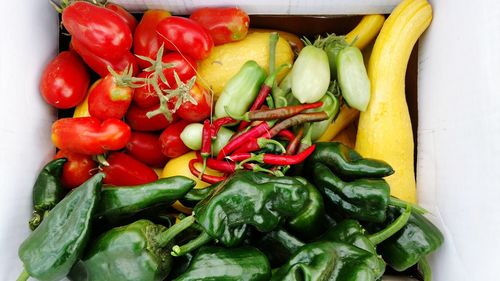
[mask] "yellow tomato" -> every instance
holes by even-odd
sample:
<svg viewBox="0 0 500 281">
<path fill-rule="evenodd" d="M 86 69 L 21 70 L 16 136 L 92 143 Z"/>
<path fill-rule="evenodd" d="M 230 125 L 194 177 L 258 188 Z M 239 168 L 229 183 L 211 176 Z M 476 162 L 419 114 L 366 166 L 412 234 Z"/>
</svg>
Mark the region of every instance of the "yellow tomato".
<svg viewBox="0 0 500 281">
<path fill-rule="evenodd" d="M 161 177 L 162 178 L 180 175 L 193 179 L 196 183 L 195 189 L 205 188 L 211 184 L 204 182 L 200 179 L 192 174 L 189 169 L 189 161 L 196 158 L 196 153 L 193 151 L 187 153 L 176 158 L 170 159 L 165 166 L 162 172 Z M 209 168 L 205 169 L 205 174 L 217 176 L 222 176 L 223 174 L 219 172 Z M 200 171 L 202 167 L 201 163 L 198 163 L 194 166 Z"/>
</svg>

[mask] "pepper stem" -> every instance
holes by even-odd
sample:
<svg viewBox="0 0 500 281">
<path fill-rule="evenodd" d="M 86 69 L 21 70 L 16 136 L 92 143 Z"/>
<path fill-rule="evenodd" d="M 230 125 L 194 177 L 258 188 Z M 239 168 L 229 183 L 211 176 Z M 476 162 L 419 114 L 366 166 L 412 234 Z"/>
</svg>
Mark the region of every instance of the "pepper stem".
<svg viewBox="0 0 500 281">
<path fill-rule="evenodd" d="M 30 276 L 28 272 L 27 273 L 26 269 L 23 269 L 23 270 L 20 275 L 16 280 L 19 281 L 24 281 L 28 280 Z"/>
<path fill-rule="evenodd" d="M 271 139 L 263 138 L 258 138 L 257 140 L 258 146 L 262 149 L 267 144 L 273 144 L 277 146 L 277 147 L 281 149 L 282 153 L 284 153 L 286 152 L 286 148 L 279 142 L 275 140 Z"/>
<path fill-rule="evenodd" d="M 391 196 L 389 200 L 389 205 L 396 206 L 394 207 L 406 208 L 407 205 L 410 205 L 412 210 L 413 211 L 419 214 L 425 214 L 430 212 L 425 209 L 424 208 L 412 203 L 404 201 L 395 197 Z"/>
<path fill-rule="evenodd" d="M 432 279 L 432 270 L 430 266 L 426 257 L 423 257 L 418 261 L 417 266 L 418 270 L 422 276 L 424 281 L 431 281 Z"/>
<path fill-rule="evenodd" d="M 387 227 L 384 229 L 378 232 L 372 234 L 368 236 L 368 239 L 375 245 L 377 245 L 384 241 L 396 233 L 403 227 L 406 225 L 411 214 L 411 205 L 407 204 L 404 212 L 394 221 Z"/>
<path fill-rule="evenodd" d="M 171 255 L 175 257 L 181 256 L 186 254 L 212 241 L 212 237 L 205 231 L 203 231 L 198 237 L 185 244 L 181 246 L 175 245 L 172 249 Z"/>
<path fill-rule="evenodd" d="M 269 38 L 269 73 L 273 73 L 275 68 L 276 52 L 276 48 L 279 38 L 279 33 L 275 32 L 271 32 Z"/>
<path fill-rule="evenodd" d="M 195 223 L 195 220 L 193 216 L 188 216 L 180 221 L 180 222 L 175 224 L 171 227 L 165 231 L 161 233 L 156 236 L 156 240 L 160 247 L 164 247 L 166 245 L 174 238 L 180 233 L 191 226 L 191 225 Z"/>
</svg>

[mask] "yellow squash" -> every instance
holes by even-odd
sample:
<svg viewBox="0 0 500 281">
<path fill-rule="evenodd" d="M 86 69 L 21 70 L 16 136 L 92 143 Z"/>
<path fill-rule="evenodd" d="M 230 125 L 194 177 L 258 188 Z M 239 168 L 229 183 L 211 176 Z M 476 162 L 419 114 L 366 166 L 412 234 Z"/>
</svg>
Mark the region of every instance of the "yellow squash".
<svg viewBox="0 0 500 281">
<path fill-rule="evenodd" d="M 221 93 L 228 80 L 238 72 L 243 64 L 249 60 L 254 60 L 262 67 L 268 71 L 269 63 L 269 32 L 254 32 L 249 34 L 243 40 L 214 47 L 209 57 L 203 60 L 199 64 L 197 81 L 206 87 L 212 89 L 216 97 Z M 276 67 L 286 63 L 291 65 L 293 62 L 294 54 L 288 42 L 284 39 L 280 38 L 277 44 L 276 51 Z M 278 75 L 278 81 L 290 70 L 286 69 Z"/>
<path fill-rule="evenodd" d="M 411 122 L 405 96 L 405 75 L 410 54 L 416 41 L 429 25 L 432 19 L 432 8 L 426 0 L 403 0 L 394 10 L 386 21 L 376 40 L 370 59 L 368 69 L 368 74 L 371 81 L 371 100 L 366 111 L 360 114 L 356 144 L 356 150 L 363 156 L 387 161 L 395 170 L 394 174 L 386 178 L 391 188 L 391 194 L 401 199 L 416 203 L 416 188 L 414 168 L 414 146 Z"/>
<path fill-rule="evenodd" d="M 354 45 L 360 49 L 362 49 L 372 41 L 376 36 L 379 32 L 383 25 L 386 18 L 382 15 L 376 14 L 371 15 L 365 15 L 361 20 L 358 25 L 345 36 L 346 41 L 349 43 L 353 42 L 355 39 Z"/>
<path fill-rule="evenodd" d="M 328 128 L 318 140 L 319 142 L 329 141 L 333 139 L 337 134 L 343 130 L 353 122 L 359 115 L 359 111 L 353 108 L 347 107 L 349 106 L 343 105 L 337 117 L 334 122 L 330 124 Z"/>
</svg>

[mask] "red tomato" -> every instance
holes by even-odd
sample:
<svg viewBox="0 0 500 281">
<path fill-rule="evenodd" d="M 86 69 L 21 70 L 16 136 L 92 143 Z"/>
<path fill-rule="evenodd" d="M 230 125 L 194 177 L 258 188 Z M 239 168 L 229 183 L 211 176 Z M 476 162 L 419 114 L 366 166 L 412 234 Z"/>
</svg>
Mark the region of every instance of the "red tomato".
<svg viewBox="0 0 500 281">
<path fill-rule="evenodd" d="M 86 92 L 89 86 L 90 76 L 84 64 L 75 52 L 68 51 L 64 51 L 54 58 L 45 68 L 42 74 L 40 84 L 40 89 L 42 96 L 46 102 L 57 108 L 64 109 L 73 107 L 77 105 L 85 98 Z"/>
<path fill-rule="evenodd" d="M 109 74 L 98 81 L 89 92 L 88 101 L 88 108 L 90 115 L 103 121 L 110 118 L 121 119 L 127 111 L 132 100 L 134 89 L 127 86 L 120 86 L 116 79 L 112 74 Z"/>
<path fill-rule="evenodd" d="M 171 64 L 174 66 L 163 69 L 163 73 L 168 82 L 169 86 L 165 85 L 159 79 L 158 81 L 161 89 L 172 88 L 176 88 L 177 86 L 174 76 L 174 72 L 176 72 L 182 82 L 186 82 L 194 76 L 196 75 L 196 67 L 197 65 L 195 60 L 187 56 L 184 57 L 177 53 L 170 53 L 163 56 L 162 61 L 165 63 Z M 159 99 L 152 85 L 145 85 L 134 90 L 134 102 L 141 107 L 148 107 L 159 104 Z M 145 79 L 151 72 L 143 72 L 137 76 Z"/>
<path fill-rule="evenodd" d="M 133 33 L 137 25 L 137 21 L 136 18 L 125 9 L 119 5 L 112 3 L 107 3 L 105 6 L 106 8 L 111 10 L 118 14 L 125 22 L 129 27 L 132 33 Z"/>
<path fill-rule="evenodd" d="M 156 29 L 159 37 L 165 44 L 166 49 L 177 51 L 185 55 L 189 55 L 195 59 L 200 60 L 208 57 L 214 45 L 213 41 L 208 31 L 195 21 L 185 18 L 176 16 L 172 16 L 164 19 L 158 24 Z"/>
<path fill-rule="evenodd" d="M 134 36 L 133 42 L 134 46 L 134 54 L 148 57 L 154 60 L 156 56 L 158 50 L 161 46 L 162 42 L 157 36 L 156 31 L 156 27 L 160 21 L 167 17 L 171 15 L 169 12 L 162 10 L 147 10 L 144 14 L 135 31 Z M 149 67 L 150 63 L 143 60 L 139 60 L 139 64 L 143 69 Z"/>
<path fill-rule="evenodd" d="M 62 158 L 66 158 L 67 162 L 64 164 L 62 173 L 61 178 L 61 182 L 64 187 L 70 189 L 76 188 L 82 184 L 91 177 L 97 172 L 97 164 L 90 155 L 79 154 L 63 150 L 59 150 L 54 158 L 55 159 Z"/>
<path fill-rule="evenodd" d="M 133 157 L 142 162 L 150 166 L 155 167 L 163 167 L 169 159 L 164 155 L 162 153 L 159 140 L 159 135 L 151 133 L 137 132 L 132 132 L 131 138 L 126 146 L 126 152 Z"/>
<path fill-rule="evenodd" d="M 193 87 L 190 91 L 190 95 L 195 99 L 197 103 L 196 105 L 188 101 L 182 103 L 176 112 L 178 116 L 185 120 L 192 122 L 199 122 L 204 120 L 210 116 L 211 110 L 211 96 L 206 89 L 201 86 L 196 82 Z"/>
<path fill-rule="evenodd" d="M 130 128 L 127 124 L 120 120 L 116 119 L 108 119 L 103 122 L 94 117 L 82 117 L 78 118 L 64 118 L 56 120 L 52 126 L 52 133 L 51 138 L 53 143 L 57 148 L 71 152 L 89 155 L 95 155 L 102 154 L 109 150 L 118 150 L 124 148 L 128 142 L 131 133 Z"/>
<path fill-rule="evenodd" d="M 191 14 L 190 19 L 195 20 L 208 30 L 213 39 L 215 45 L 219 45 L 244 39 L 247 34 L 249 26 L 249 16 L 239 8 L 231 7 L 229 8 L 202 8 L 195 11 Z"/>
<path fill-rule="evenodd" d="M 106 159 L 109 164 L 108 166 L 103 166 L 102 169 L 105 175 L 103 183 L 118 186 L 130 186 L 144 184 L 156 181 L 158 177 L 154 170 L 143 163 L 124 153 L 120 152 L 113 152 Z"/>
<path fill-rule="evenodd" d="M 109 9 L 86 2 L 82 1 L 75 1 L 63 10 L 62 15 L 62 22 L 64 26 L 71 35 L 85 46 L 90 51 L 101 58 L 110 59 L 116 59 L 122 56 L 129 51 L 132 45 L 132 33 L 129 27 L 120 15 Z"/>
<path fill-rule="evenodd" d="M 161 134 L 159 139 L 162 153 L 166 156 L 170 158 L 175 158 L 188 152 L 191 150 L 186 146 L 184 144 L 180 137 L 180 135 L 186 126 L 190 124 L 190 122 L 184 120 L 180 120 L 172 124 L 165 129 Z"/>
<path fill-rule="evenodd" d="M 90 51 L 81 43 L 78 40 L 72 39 L 69 47 L 76 51 L 90 68 L 102 77 L 106 76 L 109 72 L 107 68 L 109 64 L 110 67 L 117 72 L 120 72 L 127 69 L 131 64 L 134 70 L 133 74 L 137 74 L 139 70 L 137 57 L 135 56 L 129 51 L 123 55 L 118 58 L 114 59 L 105 59 L 100 57 L 96 55 Z"/>
<path fill-rule="evenodd" d="M 133 104 L 132 104 L 124 117 L 131 128 L 137 131 L 158 131 L 166 128 L 171 122 L 168 121 L 166 117 L 162 114 L 157 115 L 149 119 L 146 114 L 151 111 L 158 109 L 159 105 L 154 106 L 147 108 L 141 108 Z M 173 118 L 175 122 L 176 116 L 174 113 Z"/>
</svg>

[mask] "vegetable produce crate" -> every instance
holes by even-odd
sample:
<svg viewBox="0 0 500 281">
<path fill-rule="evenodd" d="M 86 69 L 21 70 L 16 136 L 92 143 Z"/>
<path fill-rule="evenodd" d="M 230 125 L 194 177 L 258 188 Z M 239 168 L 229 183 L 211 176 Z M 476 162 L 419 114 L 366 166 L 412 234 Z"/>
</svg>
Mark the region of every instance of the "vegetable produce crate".
<svg viewBox="0 0 500 281">
<path fill-rule="evenodd" d="M 499 280 L 496 266 L 500 265 L 499 244 L 494 242 L 500 231 L 499 221 L 500 209 L 500 173 L 497 159 L 500 155 L 500 117 L 498 113 L 500 85 L 495 81 L 499 78 L 500 51 L 500 1 L 484 0 L 473 5 L 470 1 L 430 0 L 433 7 L 433 21 L 413 51 L 409 62 L 406 80 L 407 99 L 412 119 L 416 148 L 416 166 L 418 202 L 432 213 L 428 216 L 443 232 L 446 242 L 430 259 L 434 280 Z M 0 258 L 0 280 L 15 280 L 22 268 L 17 252 L 18 246 L 29 233 L 26 221 L 31 212 L 31 188 L 38 171 L 53 155 L 53 145 L 50 139 L 50 128 L 57 115 L 56 111 L 45 104 L 37 91 L 42 68 L 58 53 L 59 31 L 57 14 L 47 2 L 22 0 L 3 2 L 2 28 L 0 43 L 0 91 L 4 100 L 0 105 L 0 135 L 2 139 L 0 149 L 0 243 L 2 251 Z M 176 14 L 187 14 L 197 7 L 214 6 L 238 6 L 252 15 L 251 23 L 253 27 L 274 28 L 307 36 L 332 31 L 342 34 L 350 30 L 363 14 L 389 14 L 399 0 L 353 1 L 346 0 L 320 1 L 234 1 L 118 0 L 114 2 L 136 12 L 152 8 L 165 8 Z"/>
</svg>

